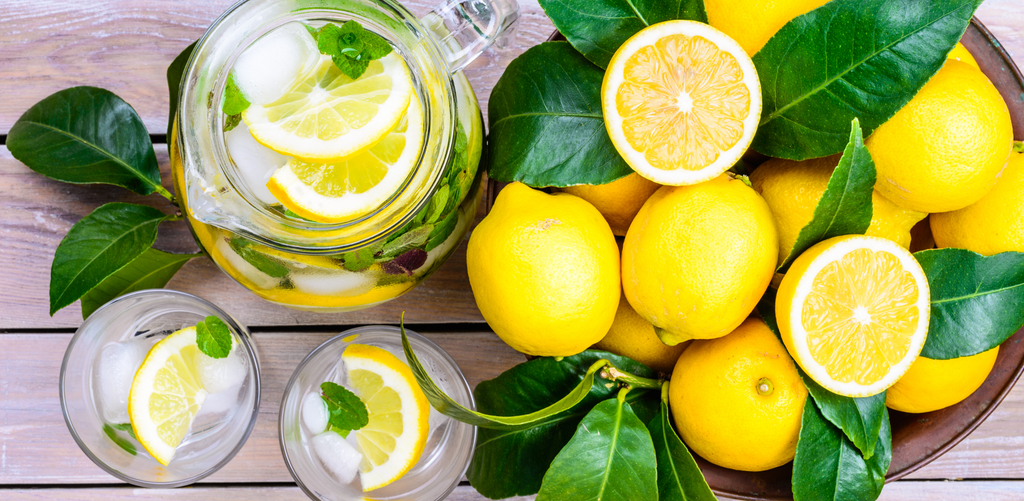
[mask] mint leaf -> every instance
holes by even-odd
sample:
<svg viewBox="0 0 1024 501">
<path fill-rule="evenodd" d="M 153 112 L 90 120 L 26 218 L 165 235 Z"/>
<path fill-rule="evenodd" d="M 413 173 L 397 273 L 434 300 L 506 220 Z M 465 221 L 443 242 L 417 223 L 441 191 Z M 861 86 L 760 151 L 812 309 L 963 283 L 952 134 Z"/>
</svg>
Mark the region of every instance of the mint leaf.
<svg viewBox="0 0 1024 501">
<path fill-rule="evenodd" d="M 137 450 L 133 444 L 123 437 L 119 435 L 115 428 L 108 424 L 104 423 L 102 429 L 103 431 L 113 443 L 124 450 L 129 454 L 133 456 L 137 455 Z"/>
<path fill-rule="evenodd" d="M 357 79 L 364 74 L 367 69 L 369 64 L 369 60 L 357 60 L 344 55 L 333 55 L 332 59 L 336 66 L 346 75 L 353 79 Z"/>
<path fill-rule="evenodd" d="M 384 245 L 381 257 L 389 259 L 400 255 L 412 249 L 419 248 L 425 245 L 434 226 L 429 224 L 414 229 L 403 234 L 399 237 Z"/>
<path fill-rule="evenodd" d="M 393 48 L 385 39 L 374 33 L 367 31 L 363 31 L 363 43 L 364 45 L 362 57 L 372 60 L 383 58 L 392 52 Z"/>
<path fill-rule="evenodd" d="M 428 252 L 439 246 L 447 240 L 449 236 L 453 233 L 457 225 L 459 215 L 458 211 L 453 211 L 440 222 L 435 225 L 429 236 L 424 250 Z"/>
<path fill-rule="evenodd" d="M 220 318 L 213 316 L 208 316 L 204 320 L 196 325 L 197 335 L 197 343 L 200 350 L 209 357 L 217 359 L 225 358 L 230 354 L 232 346 L 232 335 L 227 325 Z"/>
<path fill-rule="evenodd" d="M 108 425 L 117 430 L 123 431 L 129 434 L 133 439 L 136 438 L 133 428 L 131 423 L 121 423 L 117 424 Z"/>
<path fill-rule="evenodd" d="M 265 254 L 253 248 L 253 244 L 249 241 L 241 238 L 233 238 L 228 241 L 230 247 L 243 259 L 260 271 L 274 278 L 284 278 L 289 272 L 288 268 L 281 263 Z"/>
<path fill-rule="evenodd" d="M 346 55 L 355 59 L 360 59 L 359 56 L 364 48 L 364 44 L 363 39 L 364 31 L 361 25 L 354 21 L 348 21 L 341 26 L 338 30 L 337 43 L 338 48 L 336 54 Z"/>
<path fill-rule="evenodd" d="M 234 74 L 230 73 L 226 84 L 222 106 L 222 111 L 229 116 L 237 115 L 241 113 L 251 105 L 243 95 L 234 78 Z"/>
<path fill-rule="evenodd" d="M 347 435 L 347 432 L 363 428 L 368 422 L 368 413 L 365 405 L 359 397 L 347 389 L 333 382 L 325 382 L 320 385 L 322 392 L 322 397 L 326 404 L 330 415 L 329 422 L 340 433 L 344 432 L 343 436 Z"/>
<path fill-rule="evenodd" d="M 319 30 L 309 25 L 303 24 L 303 25 L 307 30 L 311 36 L 314 40 L 315 41 L 319 42 Z"/>
<path fill-rule="evenodd" d="M 374 262 L 375 249 L 371 247 L 367 247 L 343 254 L 342 258 L 344 261 L 344 269 L 355 272 L 364 270 L 370 267 Z"/>
<path fill-rule="evenodd" d="M 371 60 L 379 59 L 390 53 L 392 48 L 388 42 L 378 35 L 367 31 L 356 21 L 348 21 L 340 26 L 330 23 L 322 27 L 314 37 L 317 41 L 319 51 L 323 54 L 330 55 L 336 66 L 346 75 L 353 79 L 357 79 L 364 74 Z"/>
<path fill-rule="evenodd" d="M 225 132 L 230 131 L 236 127 L 240 124 L 242 119 L 240 114 L 231 115 L 226 117 L 225 121 L 224 130 Z"/>
</svg>

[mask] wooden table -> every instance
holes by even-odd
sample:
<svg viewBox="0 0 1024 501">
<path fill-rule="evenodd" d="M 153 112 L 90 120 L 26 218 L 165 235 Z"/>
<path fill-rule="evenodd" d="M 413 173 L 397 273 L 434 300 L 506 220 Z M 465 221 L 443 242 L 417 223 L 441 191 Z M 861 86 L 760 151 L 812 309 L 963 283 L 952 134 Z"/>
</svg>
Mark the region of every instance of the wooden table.
<svg viewBox="0 0 1024 501">
<path fill-rule="evenodd" d="M 146 490 L 124 485 L 95 466 L 76 446 L 63 423 L 56 384 L 63 352 L 82 318 L 77 304 L 48 316 L 48 276 L 54 249 L 71 226 L 101 203 L 120 199 L 169 209 L 159 196 L 139 197 L 119 188 L 67 185 L 43 178 L 14 159 L 2 144 L 8 129 L 29 106 L 53 92 L 74 85 L 95 85 L 115 92 L 135 107 L 151 132 L 163 170 L 165 186 L 170 186 L 164 133 L 167 119 L 166 65 L 235 0 L 0 0 L 0 243 L 0 448 L 0 499 L 158 499 L 305 500 L 284 467 L 277 440 L 278 405 L 284 385 L 297 363 L 314 347 L 340 331 L 360 324 L 395 323 L 403 310 L 410 325 L 453 355 L 473 386 L 524 360 L 489 331 L 474 303 L 465 274 L 465 244 L 435 275 L 401 299 L 366 311 L 327 315 L 293 311 L 261 300 L 218 271 L 209 260 L 192 260 L 168 285 L 210 299 L 252 327 L 262 359 L 263 397 L 258 425 L 241 452 L 226 467 L 194 487 L 176 490 Z M 1024 387 L 1015 389 L 981 427 L 954 449 L 905 480 L 888 486 L 881 499 L 1024 500 Z M 534 0 L 520 0 L 523 9 L 516 42 L 509 49 L 489 51 L 466 70 L 485 110 L 491 88 L 507 64 L 523 50 L 544 40 L 554 29 Z M 1024 62 L 1024 3 L 1019 0 L 987 0 L 977 14 L 1018 61 Z M 195 246 L 183 223 L 162 228 L 157 247 L 174 252 L 194 252 Z M 465 481 L 449 499 L 482 499 Z M 405 0 L 416 13 L 427 13 L 432 0 Z"/>
</svg>

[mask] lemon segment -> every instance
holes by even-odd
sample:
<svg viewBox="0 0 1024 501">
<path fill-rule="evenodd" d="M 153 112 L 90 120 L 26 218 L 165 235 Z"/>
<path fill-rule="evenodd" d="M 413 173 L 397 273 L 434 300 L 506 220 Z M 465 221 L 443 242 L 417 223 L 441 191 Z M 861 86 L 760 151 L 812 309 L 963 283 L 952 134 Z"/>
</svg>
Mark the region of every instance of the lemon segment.
<svg viewBox="0 0 1024 501">
<path fill-rule="evenodd" d="M 759 80 L 751 59 L 736 42 L 720 31 L 705 24 L 692 21 L 668 21 L 645 28 L 624 43 L 613 56 L 606 72 L 602 87 L 602 109 L 608 133 L 617 151 L 637 173 L 657 183 L 669 185 L 691 185 L 716 177 L 734 165 L 751 143 L 760 118 L 761 96 Z"/>
<path fill-rule="evenodd" d="M 348 386 L 366 405 L 369 418 L 366 426 L 354 432 L 364 458 L 360 466 L 363 491 L 369 491 L 383 487 L 402 477 L 417 463 L 424 449 L 428 435 L 430 406 L 409 367 L 392 354 L 383 349 L 366 345 L 354 344 L 347 347 L 341 356 L 348 375 Z"/>
<path fill-rule="evenodd" d="M 341 159 L 328 162 L 309 162 L 294 158 L 272 175 L 267 185 L 272 195 L 288 209 L 310 220 L 328 223 L 343 222 L 369 213 L 378 208 L 401 187 L 417 164 L 423 140 L 423 115 L 419 100 L 413 96 L 399 125 L 382 139 L 366 150 Z"/>
<path fill-rule="evenodd" d="M 828 390 L 843 396 L 864 397 L 880 393 L 894 384 L 916 360 L 926 340 L 930 311 L 930 300 L 928 282 L 921 267 L 908 251 L 890 240 L 860 235 L 850 235 L 830 239 L 815 245 L 797 259 L 780 284 L 776 307 L 780 330 L 787 349 L 809 376 Z"/>
<path fill-rule="evenodd" d="M 188 433 L 192 423 L 207 395 L 198 378 L 195 361 L 200 352 L 196 340 L 196 328 L 192 326 L 175 332 L 155 344 L 149 351 L 135 375 L 128 400 L 128 410 L 133 430 L 140 444 L 161 464 L 166 465 L 173 459 L 177 448 Z"/>
<path fill-rule="evenodd" d="M 342 73 L 328 56 L 321 56 L 319 63 L 309 74 L 301 76 L 292 88 L 276 101 L 265 105 L 252 104 L 243 112 L 242 117 L 254 138 L 260 143 L 278 153 L 314 162 L 334 161 L 366 149 L 375 144 L 396 127 L 407 109 L 413 93 L 413 86 L 409 70 L 400 56 L 393 52 L 383 58 L 371 61 L 365 73 L 355 80 Z"/>
</svg>

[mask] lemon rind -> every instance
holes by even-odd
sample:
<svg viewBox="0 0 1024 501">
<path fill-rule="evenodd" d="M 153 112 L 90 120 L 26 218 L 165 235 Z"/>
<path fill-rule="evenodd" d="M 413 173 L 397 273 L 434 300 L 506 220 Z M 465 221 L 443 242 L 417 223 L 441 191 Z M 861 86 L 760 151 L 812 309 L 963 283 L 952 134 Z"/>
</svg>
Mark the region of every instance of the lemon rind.
<svg viewBox="0 0 1024 501">
<path fill-rule="evenodd" d="M 656 24 L 642 30 L 630 38 L 616 51 L 606 71 L 601 90 L 602 108 L 606 129 L 617 151 L 632 168 L 643 177 L 662 185 L 692 185 L 712 179 L 729 169 L 741 158 L 752 142 L 761 118 L 762 98 L 759 77 L 750 57 L 735 40 L 716 28 L 696 21 L 676 20 Z M 624 67 L 628 57 L 619 55 L 632 54 L 644 46 L 653 45 L 658 39 L 674 34 L 684 34 L 688 36 L 701 36 L 710 40 L 720 49 L 732 55 L 743 70 L 745 83 L 750 94 L 750 111 L 743 121 L 744 133 L 736 144 L 728 150 L 721 152 L 714 162 L 700 170 L 694 171 L 679 168 L 673 171 L 661 170 L 649 164 L 643 153 L 636 150 L 630 145 L 623 133 L 623 121 L 619 113 L 608 113 L 616 108 L 616 93 L 608 90 L 619 88 L 624 81 Z M 680 26 L 684 29 L 674 29 Z"/>
<path fill-rule="evenodd" d="M 875 395 L 889 388 L 903 376 L 920 354 L 926 341 L 930 318 L 930 291 L 927 279 L 920 265 L 909 251 L 889 240 L 870 236 L 858 236 L 837 243 L 814 258 L 796 285 L 789 313 L 791 346 L 798 364 L 813 380 L 828 390 L 839 395 L 851 397 L 863 397 Z M 815 361 L 807 346 L 807 333 L 802 324 L 802 307 L 815 279 L 824 267 L 859 249 L 888 252 L 897 258 L 905 270 L 913 275 L 919 288 L 917 306 L 919 313 L 919 322 L 907 353 L 901 361 L 892 367 L 887 375 L 874 384 L 865 386 L 854 382 L 846 383 L 834 380 L 822 366 Z"/>
</svg>

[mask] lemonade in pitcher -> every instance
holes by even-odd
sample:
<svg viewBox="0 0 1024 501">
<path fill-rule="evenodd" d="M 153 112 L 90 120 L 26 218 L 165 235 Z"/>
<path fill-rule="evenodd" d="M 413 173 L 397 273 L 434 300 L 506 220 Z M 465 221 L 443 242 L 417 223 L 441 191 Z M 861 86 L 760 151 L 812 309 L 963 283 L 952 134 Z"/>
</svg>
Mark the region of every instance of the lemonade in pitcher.
<svg viewBox="0 0 1024 501">
<path fill-rule="evenodd" d="M 185 71 L 170 150 L 175 187 L 197 242 L 223 271 L 263 298 L 289 307 L 321 311 L 346 311 L 368 307 L 402 295 L 435 271 L 461 242 L 475 214 L 479 198 L 484 131 L 479 106 L 462 68 L 510 29 L 519 14 L 514 0 L 447 2 L 420 20 L 391 0 L 293 1 L 247 0 L 225 13 L 196 45 Z"/>
</svg>

